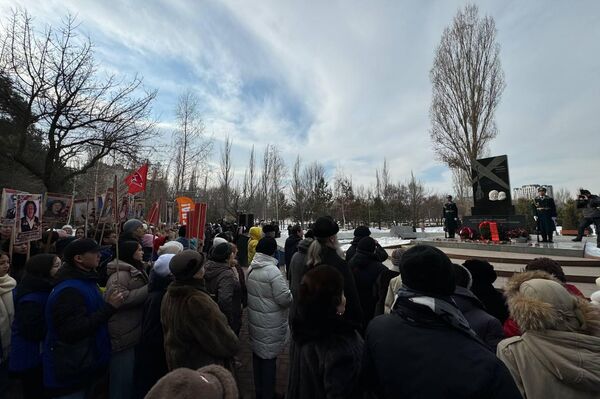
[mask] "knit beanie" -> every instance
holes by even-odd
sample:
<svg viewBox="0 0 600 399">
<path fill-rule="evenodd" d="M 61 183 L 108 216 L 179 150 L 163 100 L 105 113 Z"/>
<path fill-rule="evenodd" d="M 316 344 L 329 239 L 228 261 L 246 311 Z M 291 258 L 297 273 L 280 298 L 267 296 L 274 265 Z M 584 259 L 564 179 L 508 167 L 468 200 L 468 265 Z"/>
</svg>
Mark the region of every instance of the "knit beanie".
<svg viewBox="0 0 600 399">
<path fill-rule="evenodd" d="M 143 227 L 143 223 L 140 220 L 136 219 L 130 219 L 124 223 L 123 226 L 123 233 L 130 233 L 134 231 L 139 227 Z"/>
<path fill-rule="evenodd" d="M 275 239 L 271 237 L 264 237 L 259 240 L 259 241 L 256 247 L 256 251 L 257 253 L 261 253 L 269 256 L 273 256 L 275 253 L 277 249 L 277 244 Z"/>
<path fill-rule="evenodd" d="M 167 398 L 190 399 L 238 399 L 238 389 L 234 378 L 230 372 L 221 366 L 215 365 L 209 365 L 195 371 L 187 368 L 179 368 L 172 371 L 160 379 L 148 393 L 145 398 L 148 399 L 163 399 Z"/>
<path fill-rule="evenodd" d="M 400 263 L 400 271 L 404 285 L 413 290 L 432 295 L 447 296 L 451 295 L 455 289 L 455 281 L 453 272 L 452 263 L 446 254 L 437 248 L 427 245 L 418 245 L 411 248 L 405 252 Z"/>
<path fill-rule="evenodd" d="M 153 269 L 156 274 L 161 277 L 168 277 L 171 273 L 169 266 L 170 262 L 175 255 L 175 254 L 168 253 L 159 256 L 157 260 L 154 262 Z"/>
<path fill-rule="evenodd" d="M 359 242 L 356 249 L 365 253 L 373 254 L 375 252 L 376 248 L 376 241 L 372 238 L 368 236 L 362 238 Z"/>
<path fill-rule="evenodd" d="M 371 233 L 370 229 L 366 226 L 358 226 L 354 231 L 354 236 L 357 237 L 366 237 L 371 235 Z"/>
<path fill-rule="evenodd" d="M 153 242 L 154 236 L 151 234 L 144 234 L 144 235 L 142 238 L 142 247 L 147 248 L 152 248 L 153 246 Z"/>
<path fill-rule="evenodd" d="M 212 247 L 209 254 L 209 259 L 218 262 L 226 262 L 231 254 L 232 253 L 232 249 L 231 245 L 225 242 Z"/>
<path fill-rule="evenodd" d="M 196 251 L 190 250 L 184 250 L 184 251 L 174 256 L 169 263 L 169 268 L 176 281 L 184 281 L 192 279 L 197 272 L 201 269 L 204 264 L 204 256 Z"/>
<path fill-rule="evenodd" d="M 339 230 L 338 224 L 329 216 L 322 216 L 317 219 L 313 225 L 313 230 L 315 237 L 324 238 L 332 236 L 337 234 Z"/>
<path fill-rule="evenodd" d="M 165 254 L 176 254 L 181 253 L 184 249 L 183 245 L 180 242 L 176 241 L 169 241 L 164 244 L 165 245 L 160 246 L 158 250 L 158 254 L 159 256 Z"/>
</svg>

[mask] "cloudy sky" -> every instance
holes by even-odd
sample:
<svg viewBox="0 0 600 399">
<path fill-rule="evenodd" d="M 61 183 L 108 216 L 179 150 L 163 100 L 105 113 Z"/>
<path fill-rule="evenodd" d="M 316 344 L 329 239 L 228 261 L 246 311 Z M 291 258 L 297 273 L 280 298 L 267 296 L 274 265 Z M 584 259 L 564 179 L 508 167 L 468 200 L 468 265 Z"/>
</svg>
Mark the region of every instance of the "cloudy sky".
<svg viewBox="0 0 600 399">
<path fill-rule="evenodd" d="M 304 161 L 320 160 L 332 175 L 340 167 L 359 184 L 369 184 L 386 157 L 394 180 L 405 181 L 413 170 L 416 176 L 441 193 L 451 189 L 450 172 L 436 160 L 429 139 L 429 109 L 431 94 L 429 74 L 435 50 L 442 33 L 464 1 L 286 1 L 280 0 L 214 1 L 172 0 L 168 1 L 62 0 L 29 1 L 0 0 L 0 16 L 17 4 L 29 10 L 38 25 L 55 24 L 67 13 L 76 14 L 83 30 L 96 45 L 96 56 L 103 70 L 125 75 L 143 74 L 146 87 L 160 91 L 153 108 L 168 141 L 178 95 L 189 88 L 201 98 L 202 115 L 218 149 L 227 134 L 233 139 L 234 165 L 240 178 L 253 143 L 260 154 L 267 143 L 276 144 L 291 164 L 298 153 Z M 489 151 L 493 155 L 508 154 L 512 187 L 533 183 L 549 184 L 574 190 L 581 185 L 600 191 L 599 173 L 600 123 L 600 1 L 519 0 L 515 1 L 477 1 L 481 13 L 495 18 L 507 86 L 496 116 L 499 132 Z"/>
</svg>

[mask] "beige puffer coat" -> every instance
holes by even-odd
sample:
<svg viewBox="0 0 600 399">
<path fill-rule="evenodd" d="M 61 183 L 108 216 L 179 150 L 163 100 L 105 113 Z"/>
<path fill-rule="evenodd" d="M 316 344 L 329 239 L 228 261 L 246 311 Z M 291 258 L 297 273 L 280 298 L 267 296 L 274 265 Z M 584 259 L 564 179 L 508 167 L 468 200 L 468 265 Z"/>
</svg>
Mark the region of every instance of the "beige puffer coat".
<svg viewBox="0 0 600 399">
<path fill-rule="evenodd" d="M 508 283 L 505 291 L 511 316 L 523 331 L 523 335 L 500 341 L 497 350 L 497 355 L 507 366 L 525 398 L 551 398 L 590 399 L 600 397 L 600 310 L 587 302 L 568 293 L 561 283 L 545 272 L 535 271 L 515 275 Z"/>
<path fill-rule="evenodd" d="M 139 341 L 141 336 L 142 320 L 144 304 L 148 294 L 148 277 L 144 271 L 137 269 L 132 265 L 119 260 L 117 273 L 117 261 L 112 261 L 107 266 L 108 281 L 105 295 L 108 296 L 115 290 L 119 290 L 125 294 L 126 300 L 114 315 L 109 319 L 108 326 L 111 339 L 112 352 L 117 352 L 134 347 Z"/>
</svg>

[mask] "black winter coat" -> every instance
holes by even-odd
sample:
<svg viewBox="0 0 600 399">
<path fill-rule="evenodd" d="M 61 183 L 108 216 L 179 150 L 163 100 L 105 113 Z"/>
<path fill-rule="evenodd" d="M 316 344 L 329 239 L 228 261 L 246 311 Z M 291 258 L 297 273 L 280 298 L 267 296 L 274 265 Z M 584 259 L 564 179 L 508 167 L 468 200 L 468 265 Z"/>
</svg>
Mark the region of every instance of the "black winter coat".
<svg viewBox="0 0 600 399">
<path fill-rule="evenodd" d="M 347 301 L 344 316 L 345 320 L 353 322 L 358 326 L 362 325 L 363 319 L 363 313 L 353 275 L 346 261 L 338 255 L 335 249 L 325 246 L 321 254 L 321 264 L 332 266 L 340 272 L 344 278 L 344 293 Z"/>
<path fill-rule="evenodd" d="M 65 288 L 57 298 L 53 307 L 50 312 L 58 339 L 67 343 L 73 343 L 88 337 L 95 335 L 99 327 L 108 323 L 108 319 L 118 310 L 106 302 L 96 313 L 88 314 L 85 299 L 76 288 Z M 72 279 L 77 279 L 98 281 L 98 274 L 94 271 L 85 271 L 69 264 L 65 263 L 58 271 L 55 278 L 57 284 L 62 281 Z"/>
<path fill-rule="evenodd" d="M 483 303 L 487 312 L 491 315 L 496 318 L 503 324 L 509 316 L 508 308 L 504 297 L 502 293 L 496 289 L 494 287 L 491 283 L 483 282 L 477 282 L 475 279 L 471 288 L 472 293 Z"/>
<path fill-rule="evenodd" d="M 286 399 L 356 399 L 361 398 L 360 393 L 359 380 L 361 369 L 363 346 L 363 340 L 351 324 L 340 320 L 335 321 L 333 325 L 324 326 L 323 323 L 304 323 L 296 318 L 292 327 L 294 339 L 291 346 L 288 387 Z"/>
<path fill-rule="evenodd" d="M 461 287 L 457 287 L 452 298 L 469 323 L 470 326 L 477 334 L 495 353 L 498 343 L 505 338 L 502 326 L 499 320 L 485 311 L 485 307 L 477 297 L 468 289 Z"/>
<path fill-rule="evenodd" d="M 387 294 L 390 282 L 393 279 L 401 274 L 397 271 L 391 270 L 386 268 L 379 276 L 375 284 L 375 290 L 377 293 L 378 300 L 375 309 L 375 316 L 384 314 L 385 308 L 385 301 Z"/>
<path fill-rule="evenodd" d="M 366 389 L 375 394 L 376 398 L 403 399 L 419 398 L 454 399 L 468 398 L 505 399 L 520 399 L 521 395 L 508 369 L 483 343 L 444 322 L 428 308 L 414 303 L 409 309 L 402 304 L 390 314 L 376 317 L 370 324 L 366 333 L 362 380 Z"/>
<path fill-rule="evenodd" d="M 363 312 L 363 326 L 366 327 L 370 320 L 374 318 L 375 309 L 378 299 L 378 293 L 375 286 L 377 280 L 381 273 L 388 269 L 378 260 L 376 255 L 357 250 L 356 253 L 349 262 L 348 265 L 353 274 L 359 298 Z"/>
<path fill-rule="evenodd" d="M 144 306 L 142 322 L 142 334 L 136 351 L 135 360 L 135 390 L 134 397 L 137 399 L 143 399 L 147 393 L 158 380 L 168 373 L 164 348 L 164 343 L 163 330 L 160 317 L 161 305 L 162 300 L 167 288 L 172 281 L 171 277 L 161 277 L 152 271 L 149 276 L 148 293 Z"/>
<path fill-rule="evenodd" d="M 295 234 L 290 236 L 286 239 L 284 247 L 285 255 L 285 263 L 287 271 L 287 278 L 289 282 L 289 267 L 291 263 L 292 256 L 297 252 L 299 243 L 303 239 Z"/>
<path fill-rule="evenodd" d="M 354 237 L 350 247 L 346 250 L 345 255 L 345 259 L 348 263 L 355 254 L 357 250 L 358 243 L 363 237 Z M 378 244 L 376 244 L 376 252 L 377 258 L 381 263 L 388 259 L 388 255 L 386 250 Z"/>
</svg>

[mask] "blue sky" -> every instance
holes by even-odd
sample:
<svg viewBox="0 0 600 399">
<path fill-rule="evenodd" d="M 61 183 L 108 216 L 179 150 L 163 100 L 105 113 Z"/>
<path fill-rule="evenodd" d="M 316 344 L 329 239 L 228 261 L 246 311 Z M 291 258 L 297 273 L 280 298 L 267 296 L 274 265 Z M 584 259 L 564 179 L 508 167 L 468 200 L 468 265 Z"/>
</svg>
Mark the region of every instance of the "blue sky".
<svg viewBox="0 0 600 399">
<path fill-rule="evenodd" d="M 233 139 L 234 168 L 241 179 L 251 145 L 255 144 L 259 158 L 265 144 L 277 144 L 290 165 L 299 153 L 304 162 L 318 160 L 327 165 L 332 176 L 336 167 L 352 175 L 356 184 L 369 184 L 386 156 L 394 181 L 407 181 L 411 171 L 439 193 L 451 190 L 450 172 L 435 159 L 429 139 L 430 69 L 440 36 L 464 1 L 183 1 L 103 1 L 81 0 L 12 1 L 0 0 L 0 13 L 20 4 L 34 16 L 37 24 L 56 23 L 68 12 L 77 15 L 82 30 L 92 38 L 102 70 L 128 76 L 143 74 L 146 87 L 160 91 L 153 107 L 165 137 L 161 140 L 169 142 L 177 96 L 188 88 L 199 95 L 207 131 L 215 137 L 216 151 L 227 134 Z M 595 0 L 563 1 L 476 1 L 481 13 L 495 17 L 507 87 L 496 115 L 499 134 L 490 147 L 491 155 L 508 154 L 512 187 L 533 183 L 549 184 L 574 190 L 582 185 L 600 191 L 598 147 L 600 132 L 597 116 L 600 102 L 600 2 Z"/>
</svg>

